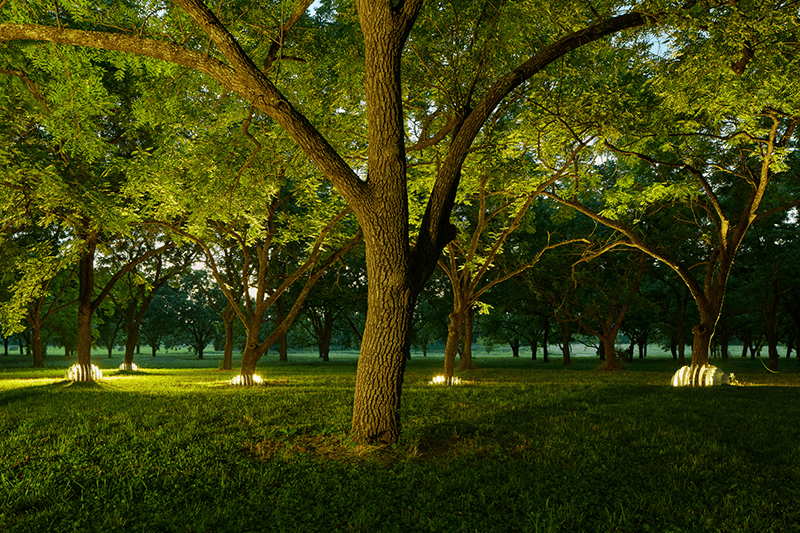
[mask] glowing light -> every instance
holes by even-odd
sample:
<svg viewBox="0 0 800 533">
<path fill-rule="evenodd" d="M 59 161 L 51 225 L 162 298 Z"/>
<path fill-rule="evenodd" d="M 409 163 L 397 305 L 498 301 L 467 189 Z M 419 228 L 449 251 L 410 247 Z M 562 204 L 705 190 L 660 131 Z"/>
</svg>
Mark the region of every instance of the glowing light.
<svg viewBox="0 0 800 533">
<path fill-rule="evenodd" d="M 728 377 L 714 366 L 710 366 L 706 364 L 701 366 L 683 366 L 675 373 L 672 379 L 672 386 L 677 387 L 684 386 L 703 387 L 707 387 L 729 383 Z"/>
<path fill-rule="evenodd" d="M 103 379 L 102 371 L 95 365 L 82 365 L 76 364 L 70 367 L 69 367 L 66 373 L 66 379 L 72 381 L 87 382 L 98 381 Z"/>
<path fill-rule="evenodd" d="M 430 382 L 431 385 L 457 385 L 461 383 L 461 380 L 457 377 L 454 376 L 449 378 L 443 375 L 436 375 Z"/>
<path fill-rule="evenodd" d="M 230 380 L 230 384 L 236 386 L 245 386 L 260 385 L 264 383 L 263 379 L 259 376 L 254 374 L 252 375 L 242 375 L 240 374 Z"/>
<path fill-rule="evenodd" d="M 134 363 L 129 364 L 131 365 L 125 365 L 127 364 L 123 363 L 119 366 L 119 370 L 128 371 L 137 371 L 139 370 L 138 366 Z"/>
</svg>

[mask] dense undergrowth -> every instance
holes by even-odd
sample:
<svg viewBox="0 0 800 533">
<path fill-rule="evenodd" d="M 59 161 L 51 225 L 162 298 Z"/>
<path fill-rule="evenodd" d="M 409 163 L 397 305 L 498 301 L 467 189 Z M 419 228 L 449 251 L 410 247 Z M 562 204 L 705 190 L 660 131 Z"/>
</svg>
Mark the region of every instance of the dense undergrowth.
<svg viewBox="0 0 800 533">
<path fill-rule="evenodd" d="M 779 374 L 769 374 L 757 361 L 732 359 L 724 369 L 749 386 L 675 390 L 667 385 L 676 365 L 670 360 L 633 361 L 625 372 L 595 373 L 596 361 L 577 361 L 571 368 L 505 359 L 483 360 L 479 369 L 461 374 L 467 383 L 449 388 L 428 385 L 429 378 L 441 368 L 441 358 L 412 359 L 404 386 L 403 437 L 394 448 L 358 447 L 347 440 L 356 362 L 351 358 L 323 363 L 310 359 L 259 368 L 268 386 L 236 389 L 225 383 L 235 373 L 204 369 L 149 369 L 135 374 L 106 370 L 107 380 L 92 385 L 64 382 L 62 369 L 5 368 L 0 370 L 0 532 L 42 531 L 365 531 L 636 531 L 792 531 L 800 528 L 800 372 L 794 360 Z"/>
</svg>

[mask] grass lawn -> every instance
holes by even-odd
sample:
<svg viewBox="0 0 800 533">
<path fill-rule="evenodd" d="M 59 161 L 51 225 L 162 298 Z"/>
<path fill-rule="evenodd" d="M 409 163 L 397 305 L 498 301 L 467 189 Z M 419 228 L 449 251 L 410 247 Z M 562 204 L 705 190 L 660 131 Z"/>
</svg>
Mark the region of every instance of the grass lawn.
<svg viewBox="0 0 800 533">
<path fill-rule="evenodd" d="M 392 448 L 357 447 L 347 440 L 357 358 L 352 355 L 334 355 L 328 364 L 308 355 L 291 355 L 289 363 L 263 362 L 258 369 L 267 386 L 236 389 L 225 384 L 236 372 L 219 372 L 214 357 L 199 363 L 188 354 L 171 357 L 138 356 L 143 372 L 126 374 L 113 369 L 121 360 L 96 358 L 107 379 L 93 385 L 64 382 L 65 359 L 49 355 L 46 370 L 16 366 L 13 360 L 0 356 L 0 532 L 122 531 L 165 532 L 330 531 L 478 531 L 781 532 L 800 531 L 800 367 L 795 359 L 781 361 L 780 374 L 769 374 L 758 360 L 733 358 L 721 368 L 749 386 L 673 390 L 668 383 L 677 366 L 670 358 L 650 358 L 628 364 L 628 370 L 612 373 L 597 372 L 598 360 L 576 357 L 567 369 L 555 358 L 548 364 L 498 355 L 478 358 L 479 369 L 458 374 L 468 383 L 448 388 L 428 385 L 428 380 L 442 369 L 442 357 L 411 358 L 404 387 L 403 436 Z"/>
</svg>

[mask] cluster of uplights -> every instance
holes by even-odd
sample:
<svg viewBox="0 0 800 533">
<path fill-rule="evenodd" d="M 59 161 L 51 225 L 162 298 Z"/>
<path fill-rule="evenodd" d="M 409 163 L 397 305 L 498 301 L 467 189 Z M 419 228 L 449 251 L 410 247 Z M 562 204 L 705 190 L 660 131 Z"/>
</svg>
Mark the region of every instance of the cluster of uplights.
<svg viewBox="0 0 800 533">
<path fill-rule="evenodd" d="M 70 381 L 87 382 L 99 381 L 103 379 L 102 371 L 95 365 L 83 365 L 75 364 L 67 369 L 66 375 L 66 379 Z"/>
<path fill-rule="evenodd" d="M 461 383 L 460 378 L 453 376 L 449 378 L 443 375 L 438 375 L 433 377 L 429 384 L 434 385 L 457 385 Z"/>
<path fill-rule="evenodd" d="M 259 376 L 254 374 L 245 376 L 240 374 L 230 380 L 230 384 L 236 386 L 245 386 L 260 385 L 264 383 L 263 379 Z"/>
</svg>

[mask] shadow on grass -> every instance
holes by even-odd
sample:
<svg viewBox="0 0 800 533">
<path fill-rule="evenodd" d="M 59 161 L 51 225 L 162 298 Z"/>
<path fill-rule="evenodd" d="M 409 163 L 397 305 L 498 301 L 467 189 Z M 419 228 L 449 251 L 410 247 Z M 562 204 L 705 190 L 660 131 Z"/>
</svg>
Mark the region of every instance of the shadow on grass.
<svg viewBox="0 0 800 533">
<path fill-rule="evenodd" d="M 69 388 L 80 390 L 101 390 L 105 387 L 97 382 L 79 382 L 63 379 L 44 384 L 34 384 L 5 391 L 0 391 L 0 406 L 6 406 L 12 403 L 20 401 L 25 401 L 32 398 L 41 397 L 43 392 L 53 392 Z"/>
</svg>

